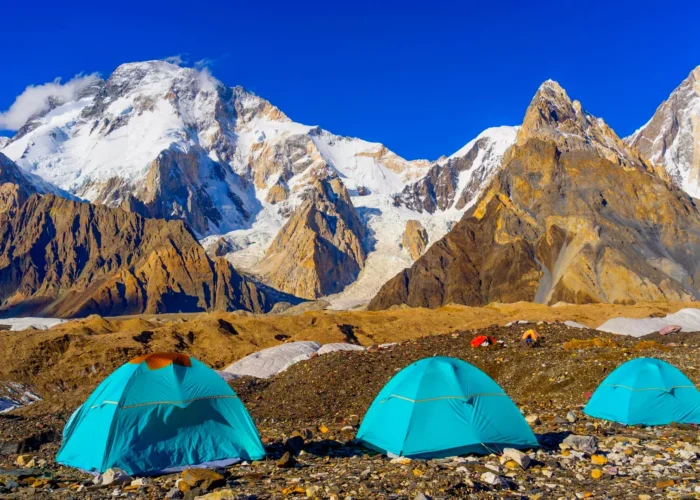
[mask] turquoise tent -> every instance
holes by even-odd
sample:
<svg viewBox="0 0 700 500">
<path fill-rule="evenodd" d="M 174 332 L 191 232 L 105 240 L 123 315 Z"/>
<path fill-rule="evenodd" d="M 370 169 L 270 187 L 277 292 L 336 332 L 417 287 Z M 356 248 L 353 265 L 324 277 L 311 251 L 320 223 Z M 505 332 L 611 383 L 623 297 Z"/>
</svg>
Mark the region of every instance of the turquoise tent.
<svg viewBox="0 0 700 500">
<path fill-rule="evenodd" d="M 103 472 L 112 467 L 118 467 L 131 474 L 144 475 L 183 468 L 187 466 L 232 463 L 239 459 L 254 460 L 263 458 L 265 453 L 254 423 L 236 394 L 217 373 L 199 361 L 184 354 L 154 353 L 136 358 L 119 368 L 100 384 L 87 400 L 73 415 L 64 428 L 63 442 L 56 459 L 59 463 L 89 471 Z"/>
<path fill-rule="evenodd" d="M 615 369 L 600 385 L 593 394 L 584 410 L 587 415 L 628 425 L 666 425 L 672 422 L 681 423 L 700 423 L 700 392 L 682 372 L 667 362 L 652 358 L 639 358 L 627 362 Z"/>
<path fill-rule="evenodd" d="M 472 453 L 487 454 L 500 451 L 507 447 L 524 449 L 537 447 L 538 443 L 531 429 L 516 406 L 499 385 L 477 368 L 461 360 L 445 357 L 434 357 L 421 360 L 403 369 L 388 382 L 375 399 L 364 418 L 356 438 L 367 447 L 389 454 L 414 458 L 438 458 Z"/>
</svg>

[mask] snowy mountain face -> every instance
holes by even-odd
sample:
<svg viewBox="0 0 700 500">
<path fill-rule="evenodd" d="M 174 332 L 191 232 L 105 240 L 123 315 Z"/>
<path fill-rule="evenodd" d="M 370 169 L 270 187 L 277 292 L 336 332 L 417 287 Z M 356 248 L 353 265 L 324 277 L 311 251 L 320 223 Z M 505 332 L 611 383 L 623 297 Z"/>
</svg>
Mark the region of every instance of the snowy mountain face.
<svg viewBox="0 0 700 500">
<path fill-rule="evenodd" d="M 515 143 L 518 127 L 489 128 L 450 157 L 434 164 L 426 175 L 404 188 L 398 201 L 414 211 L 434 213 L 438 210 L 443 211 L 453 207 L 460 211 L 469 208 L 498 167 L 506 150 Z"/>
<path fill-rule="evenodd" d="M 625 140 L 653 162 L 664 167 L 675 184 L 695 198 L 700 198 L 700 65 L 672 92 L 668 99 L 661 104 L 650 121 Z"/>
<path fill-rule="evenodd" d="M 449 158 L 432 163 L 425 160 L 407 161 L 380 144 L 336 135 L 322 129 L 293 122 L 279 108 L 240 87 L 229 88 L 207 73 L 158 60 L 122 65 L 106 80 L 98 80 L 82 89 L 73 100 L 55 99 L 47 110 L 29 120 L 1 150 L 25 171 L 78 197 L 152 217 L 184 219 L 209 250 L 223 255 L 237 267 L 254 272 L 281 229 L 304 204 L 320 178 L 340 179 L 360 220 L 367 230 L 363 243 L 367 258 L 357 280 L 332 300 L 339 308 L 366 302 L 388 278 L 414 261 L 401 242 L 408 220 L 418 220 L 426 230 L 430 243 L 443 236 L 471 204 L 500 163 L 504 151 L 515 142 L 516 127 L 489 129 Z"/>
</svg>

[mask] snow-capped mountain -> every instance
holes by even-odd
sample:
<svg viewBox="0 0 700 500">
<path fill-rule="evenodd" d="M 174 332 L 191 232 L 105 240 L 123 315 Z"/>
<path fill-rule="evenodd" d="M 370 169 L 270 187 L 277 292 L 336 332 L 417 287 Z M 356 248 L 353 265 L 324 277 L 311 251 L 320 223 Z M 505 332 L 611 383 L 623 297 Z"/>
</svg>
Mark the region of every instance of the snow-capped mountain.
<svg viewBox="0 0 700 500">
<path fill-rule="evenodd" d="M 290 282 L 299 272 L 286 261 L 289 254 L 300 267 L 306 255 L 295 256 L 279 237 L 276 245 L 285 255 L 276 255 L 269 247 L 285 226 L 303 220 L 304 231 L 322 231 L 309 219 L 308 200 L 320 198 L 309 192 L 329 183 L 340 183 L 335 193 L 348 192 L 351 208 L 334 207 L 334 213 L 355 214 L 364 227 L 351 235 L 365 246 L 352 254 L 367 259 L 351 259 L 357 280 L 332 300 L 341 307 L 366 302 L 388 278 L 414 261 L 401 242 L 408 220 L 417 220 L 425 229 L 430 243 L 442 237 L 469 207 L 498 166 L 505 150 L 515 142 L 516 127 L 489 129 L 450 157 L 434 162 L 405 160 L 378 143 L 338 136 L 320 128 L 296 123 L 271 103 L 239 87 L 229 88 L 206 72 L 178 66 L 161 60 L 120 65 L 108 79 L 91 82 L 72 99 L 54 99 L 44 112 L 32 117 L 1 150 L 24 170 L 81 198 L 153 217 L 184 219 L 209 250 L 224 255 L 238 268 L 256 272 L 278 284 Z M 332 253 L 349 245 L 333 234 Z M 283 262 L 288 276 L 281 276 L 279 267 L 272 269 L 268 262 Z M 324 295 L 323 287 L 309 285 L 300 287 Z M 324 202 L 334 204 L 344 196 L 329 195 Z M 316 269 L 313 284 L 328 269 Z M 303 248 L 319 248 L 306 238 Z M 357 227 L 355 220 L 346 220 L 347 227 Z M 353 282 L 345 273 L 343 282 Z M 332 259 L 320 259 L 331 265 Z"/>
<path fill-rule="evenodd" d="M 689 75 L 658 108 L 650 121 L 625 140 L 637 149 L 654 163 L 662 165 L 675 183 L 693 197 L 700 198 L 700 65 L 689 74 Z"/>
</svg>

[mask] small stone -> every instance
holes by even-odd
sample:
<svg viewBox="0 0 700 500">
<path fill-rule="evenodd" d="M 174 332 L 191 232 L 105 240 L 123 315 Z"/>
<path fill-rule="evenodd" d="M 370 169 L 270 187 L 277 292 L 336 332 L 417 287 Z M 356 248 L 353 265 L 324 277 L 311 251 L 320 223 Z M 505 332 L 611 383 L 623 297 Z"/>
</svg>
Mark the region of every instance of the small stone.
<svg viewBox="0 0 700 500">
<path fill-rule="evenodd" d="M 405 465 L 410 463 L 412 459 L 405 457 L 395 457 L 389 462 L 392 464 L 400 464 Z"/>
<path fill-rule="evenodd" d="M 120 469 L 116 468 L 109 468 L 101 477 L 101 485 L 106 487 L 109 486 L 115 486 L 129 484 L 132 480 L 131 476 L 130 476 L 125 472 Z"/>
<path fill-rule="evenodd" d="M 228 489 L 221 489 L 201 496 L 197 496 L 195 500 L 233 500 L 238 498 L 236 494 L 233 490 L 226 488 Z"/>
<path fill-rule="evenodd" d="M 663 489 L 674 486 L 676 481 L 672 480 L 667 480 L 665 481 L 661 481 L 656 483 L 656 487 L 662 489 Z"/>
<path fill-rule="evenodd" d="M 355 426 L 359 425 L 359 422 L 360 420 L 358 415 L 352 414 L 354 415 L 350 415 L 347 420 L 347 424 L 351 426 Z"/>
<path fill-rule="evenodd" d="M 298 461 L 294 458 L 293 454 L 288 451 L 276 462 L 277 467 L 282 468 L 294 468 Z"/>
<path fill-rule="evenodd" d="M 566 416 L 566 420 L 571 423 L 575 423 L 577 421 L 577 417 L 575 415 L 572 411 L 569 411 Z"/>
<path fill-rule="evenodd" d="M 573 449 L 577 451 L 590 454 L 594 454 L 597 450 L 597 441 L 595 437 L 591 436 L 580 435 L 570 434 L 564 439 L 563 443 L 569 446 Z"/>
<path fill-rule="evenodd" d="M 307 487 L 305 492 L 307 498 L 315 498 L 320 497 L 321 493 L 321 488 L 318 486 L 315 485 Z"/>
<path fill-rule="evenodd" d="M 508 485 L 504 478 L 492 472 L 484 472 L 480 477 L 481 481 L 487 484 L 494 486 L 499 486 L 503 487 Z"/>
<path fill-rule="evenodd" d="M 525 417 L 526 421 L 531 425 L 540 425 L 541 422 L 539 416 L 535 414 L 533 414 Z"/>
<path fill-rule="evenodd" d="M 294 494 L 305 494 L 306 490 L 300 486 L 290 486 L 282 489 L 282 493 L 286 496 Z"/>
<path fill-rule="evenodd" d="M 16 460 L 16 465 L 20 466 L 21 467 L 28 467 L 28 463 L 32 460 L 32 456 L 30 455 L 19 455 Z"/>
<path fill-rule="evenodd" d="M 166 495 L 166 499 L 180 499 L 184 497 L 184 496 L 183 492 L 178 489 L 177 487 L 173 487 L 168 491 Z"/>
<path fill-rule="evenodd" d="M 414 498 L 413 500 L 429 500 L 431 499 L 422 492 L 419 492 Z"/>
<path fill-rule="evenodd" d="M 521 451 L 513 448 L 505 448 L 503 451 L 503 457 L 509 460 L 516 462 L 522 469 L 526 469 L 529 467 L 531 460 L 529 456 Z"/>
<path fill-rule="evenodd" d="M 188 469 L 183 471 L 181 477 L 182 481 L 188 485 L 190 489 L 199 488 L 204 491 L 209 491 L 226 485 L 226 481 L 224 477 L 216 472 L 208 469 L 198 468 Z"/>
</svg>

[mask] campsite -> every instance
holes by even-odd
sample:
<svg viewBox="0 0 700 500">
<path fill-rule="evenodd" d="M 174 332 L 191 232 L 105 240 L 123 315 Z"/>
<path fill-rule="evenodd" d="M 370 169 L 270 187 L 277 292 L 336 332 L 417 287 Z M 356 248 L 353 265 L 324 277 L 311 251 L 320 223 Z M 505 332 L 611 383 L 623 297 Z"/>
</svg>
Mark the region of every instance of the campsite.
<svg viewBox="0 0 700 500">
<path fill-rule="evenodd" d="M 17 442 L 25 448 L 0 456 L 0 482 L 6 497 L 102 498 L 114 495 L 135 498 L 483 498 L 522 497 L 526 498 L 681 497 L 697 494 L 698 457 L 700 453 L 697 426 L 679 423 L 652 426 L 626 425 L 586 415 L 585 407 L 603 381 L 631 359 L 656 358 L 670 363 L 696 384 L 700 381 L 700 333 L 653 334 L 637 338 L 566 325 L 561 321 L 502 321 L 502 325 L 473 329 L 459 329 L 384 345 L 308 356 L 268 378 L 232 377 L 228 382 L 256 426 L 266 455 L 223 467 L 145 475 L 112 469 L 97 477 L 56 462 L 64 428 L 73 411 L 88 398 L 98 381 L 90 382 L 91 390 L 66 391 L 18 410 L 0 420 L 4 446 Z M 505 446 L 486 452 L 407 458 L 362 442 L 362 423 L 375 401 L 383 407 L 381 390 L 404 370 L 430 359 L 457 359 L 466 366 L 469 381 L 485 375 L 511 398 L 517 417 L 527 424 L 538 441 L 537 448 Z M 197 357 L 204 365 L 217 359 L 217 352 L 204 349 Z M 530 329 L 538 332 L 538 344 L 531 347 L 522 339 Z M 496 339 L 496 343 L 484 347 L 471 345 L 479 335 Z M 88 362 L 82 355 L 72 361 L 79 372 Z M 488 430 L 503 414 L 486 414 Z M 107 371 L 113 372 L 130 359 L 126 354 Z M 447 438 L 458 438 L 460 434 L 442 427 Z M 429 440 L 420 428 L 415 436 Z M 180 444 L 192 447 L 193 439 Z M 50 331 L 31 334 L 46 336 Z"/>
</svg>

